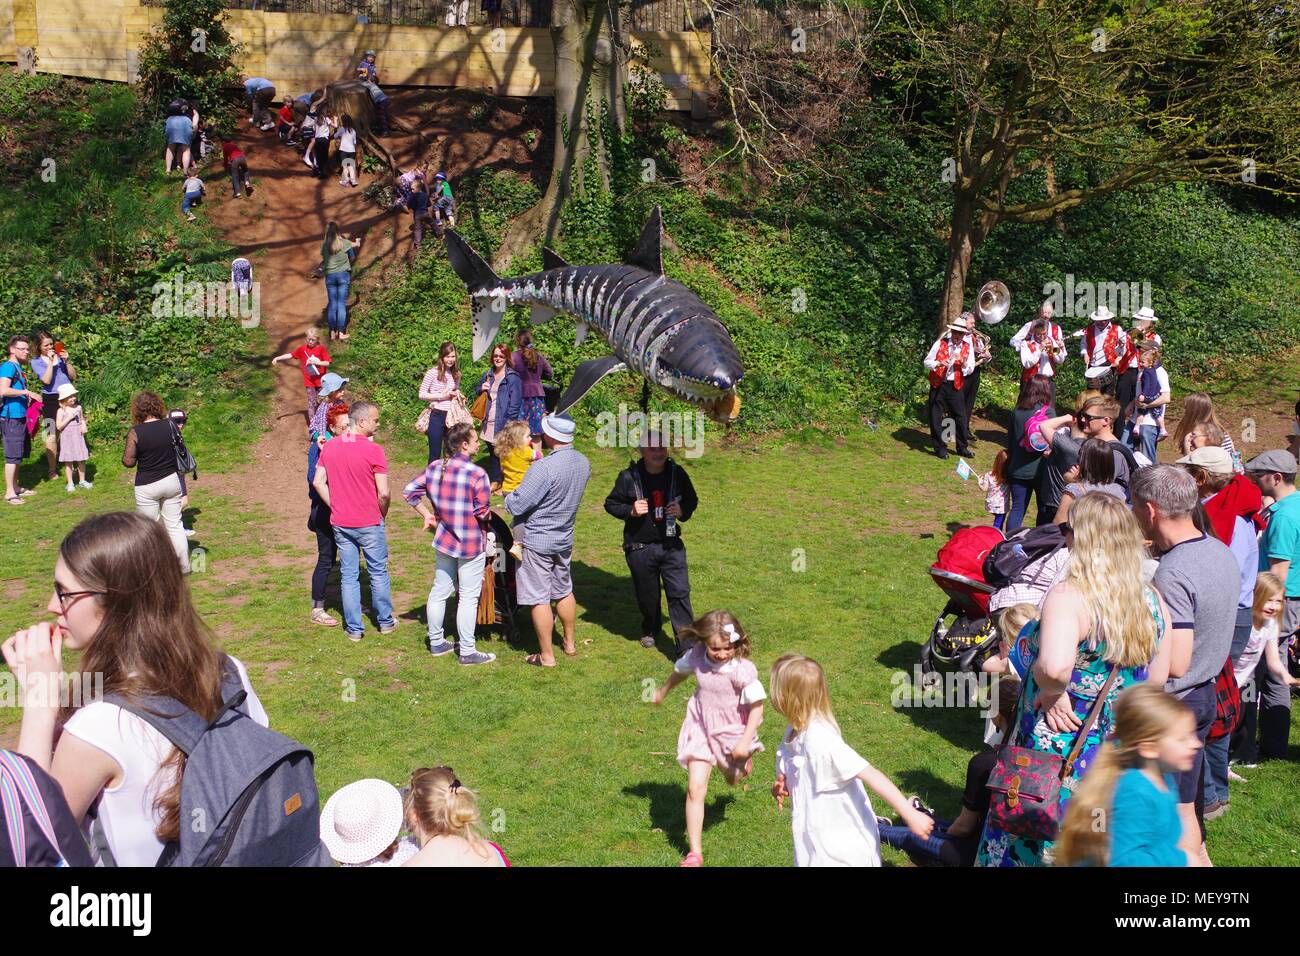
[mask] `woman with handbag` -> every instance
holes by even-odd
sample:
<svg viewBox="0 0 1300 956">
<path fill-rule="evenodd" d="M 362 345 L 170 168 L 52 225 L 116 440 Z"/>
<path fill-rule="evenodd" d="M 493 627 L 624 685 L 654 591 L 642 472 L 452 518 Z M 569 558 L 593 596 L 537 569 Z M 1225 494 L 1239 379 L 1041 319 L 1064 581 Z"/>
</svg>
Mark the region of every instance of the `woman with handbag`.
<svg viewBox="0 0 1300 956">
<path fill-rule="evenodd" d="M 522 419 L 522 381 L 519 376 L 510 366 L 510 351 L 507 345 L 500 343 L 494 345 L 490 356 L 491 368 L 482 376 L 477 390 L 478 394 L 471 412 L 474 418 L 479 419 L 481 402 L 482 440 L 491 449 L 488 470 L 491 481 L 495 483 L 501 481 L 501 471 L 494 447 L 496 433 L 508 422 Z"/>
<path fill-rule="evenodd" d="M 521 329 L 516 335 L 516 350 L 511 357 L 511 367 L 521 376 L 522 390 L 522 418 L 528 422 L 530 433 L 535 440 L 541 439 L 541 419 L 547 412 L 546 392 L 542 381 L 554 381 L 555 377 L 552 367 L 546 358 L 534 345 L 531 333 Z"/>
<path fill-rule="evenodd" d="M 1071 554 L 1065 579 L 1047 593 L 1040 621 L 1027 627 L 1012 647 L 1010 655 L 1024 666 L 1023 687 L 1010 732 L 1006 735 L 989 781 L 990 805 L 975 865 L 997 867 L 1050 865 L 1052 846 L 1069 800 L 1113 726 L 1115 702 L 1123 688 L 1145 681 L 1161 688 L 1171 673 L 1171 643 L 1162 640 L 1169 616 L 1162 597 L 1147 584 L 1142 569 L 1146 551 L 1139 525 L 1123 503 L 1104 493 L 1083 494 L 1072 506 L 1066 537 Z"/>
<path fill-rule="evenodd" d="M 162 521 L 185 574 L 190 572 L 189 547 L 182 521 L 182 503 L 183 489 L 179 474 L 178 453 L 174 437 L 176 429 L 160 396 L 144 390 L 133 397 L 131 405 L 133 425 L 128 434 L 122 460 L 124 467 L 136 468 L 135 493 L 137 512 L 149 518 Z"/>
<path fill-rule="evenodd" d="M 440 347 L 438 360 L 435 366 L 427 370 L 419 388 L 419 399 L 430 404 L 421 412 L 416 425 L 417 429 L 426 433 L 428 441 L 428 464 L 443 456 L 443 438 L 447 427 L 458 422 L 469 424 L 471 420 L 460 385 L 460 373 L 456 349 L 452 341 L 444 341 Z"/>
</svg>

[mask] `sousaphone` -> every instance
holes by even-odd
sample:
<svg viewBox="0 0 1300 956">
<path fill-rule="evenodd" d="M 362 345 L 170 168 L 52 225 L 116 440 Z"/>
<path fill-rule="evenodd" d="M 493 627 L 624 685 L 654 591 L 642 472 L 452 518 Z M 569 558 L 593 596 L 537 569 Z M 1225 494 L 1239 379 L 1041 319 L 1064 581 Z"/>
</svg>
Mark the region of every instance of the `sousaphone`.
<svg viewBox="0 0 1300 956">
<path fill-rule="evenodd" d="M 975 313 L 979 321 L 991 325 L 997 325 L 1009 314 L 1011 298 L 1008 287 L 1002 282 L 997 280 L 992 280 L 982 286 L 976 298 Z"/>
</svg>

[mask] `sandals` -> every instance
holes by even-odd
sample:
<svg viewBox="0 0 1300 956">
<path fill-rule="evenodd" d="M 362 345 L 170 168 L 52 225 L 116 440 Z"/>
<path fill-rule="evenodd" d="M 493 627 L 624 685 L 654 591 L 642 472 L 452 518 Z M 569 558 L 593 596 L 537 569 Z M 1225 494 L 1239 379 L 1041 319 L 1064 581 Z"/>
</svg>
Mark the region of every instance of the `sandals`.
<svg viewBox="0 0 1300 956">
<path fill-rule="evenodd" d="M 698 868 L 703 866 L 703 859 L 702 854 L 692 851 L 687 854 L 680 863 L 679 866 L 685 868 Z"/>
<path fill-rule="evenodd" d="M 548 666 L 542 662 L 540 654 L 537 653 L 528 655 L 525 659 L 526 664 L 539 667 L 548 668 L 558 666 L 554 664 Z"/>
<path fill-rule="evenodd" d="M 5 501 L 12 505 L 21 505 L 25 504 L 24 500 L 19 496 L 15 495 L 16 496 L 6 496 Z"/>
<path fill-rule="evenodd" d="M 328 614 L 323 608 L 314 608 L 311 614 L 311 621 L 318 625 L 331 627 L 338 626 L 339 622 Z"/>
</svg>

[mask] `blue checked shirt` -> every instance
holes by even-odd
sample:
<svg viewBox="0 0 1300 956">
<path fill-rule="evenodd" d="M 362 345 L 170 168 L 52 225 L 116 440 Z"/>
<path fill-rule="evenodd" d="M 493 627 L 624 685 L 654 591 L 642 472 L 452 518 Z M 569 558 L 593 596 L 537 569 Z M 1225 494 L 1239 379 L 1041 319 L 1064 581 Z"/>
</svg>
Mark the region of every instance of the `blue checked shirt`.
<svg viewBox="0 0 1300 956">
<path fill-rule="evenodd" d="M 589 460 L 569 445 L 557 449 L 529 468 L 518 488 L 506 496 L 505 503 L 511 514 L 527 520 L 526 548 L 539 554 L 549 555 L 567 552 L 572 549 L 576 514 L 591 471 Z"/>
<path fill-rule="evenodd" d="M 435 461 L 419 476 L 406 485 L 402 496 L 414 507 L 427 495 L 438 520 L 433 545 L 438 552 L 456 559 L 471 559 L 483 552 L 485 545 L 483 526 L 490 514 L 490 484 L 486 471 L 472 463 L 467 455 L 456 455 L 445 461 Z"/>
</svg>

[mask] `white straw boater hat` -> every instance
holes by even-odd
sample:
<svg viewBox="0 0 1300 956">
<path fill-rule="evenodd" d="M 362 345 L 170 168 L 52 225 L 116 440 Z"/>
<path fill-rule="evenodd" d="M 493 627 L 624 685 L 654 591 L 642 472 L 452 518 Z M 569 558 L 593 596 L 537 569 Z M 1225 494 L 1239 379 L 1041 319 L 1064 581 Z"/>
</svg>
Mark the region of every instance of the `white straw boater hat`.
<svg viewBox="0 0 1300 956">
<path fill-rule="evenodd" d="M 1099 305 L 1096 310 L 1088 316 L 1090 322 L 1114 321 L 1115 316 L 1106 305 Z"/>
<path fill-rule="evenodd" d="M 1157 322 L 1158 318 L 1151 307 L 1144 306 L 1132 315 L 1135 320 L 1143 320 L 1153 322 Z"/>
<path fill-rule="evenodd" d="M 70 397 L 78 394 L 77 389 L 70 383 L 65 383 L 60 385 L 57 391 L 57 399 L 60 403 Z"/>
<path fill-rule="evenodd" d="M 967 333 L 970 331 L 968 327 L 962 319 L 951 321 L 947 326 L 947 330 L 952 331 L 957 331 L 963 333 Z"/>
<path fill-rule="evenodd" d="M 325 803 L 320 816 L 320 836 L 332 858 L 341 864 L 359 864 L 374 858 L 388 848 L 399 837 L 404 815 L 402 798 L 396 787 L 385 781 L 371 778 L 357 781 L 340 789 Z"/>
</svg>

